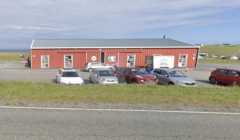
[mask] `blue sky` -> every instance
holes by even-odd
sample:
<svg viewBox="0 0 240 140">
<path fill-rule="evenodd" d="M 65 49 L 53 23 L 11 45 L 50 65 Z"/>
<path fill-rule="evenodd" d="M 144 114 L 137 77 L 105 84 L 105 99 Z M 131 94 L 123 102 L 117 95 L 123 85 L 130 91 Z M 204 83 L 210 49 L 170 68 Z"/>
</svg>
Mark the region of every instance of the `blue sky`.
<svg viewBox="0 0 240 140">
<path fill-rule="evenodd" d="M 0 49 L 7 49 L 11 48 L 26 49 L 30 48 L 31 43 L 33 39 L 79 39 L 98 38 L 102 39 L 109 38 L 162 38 L 164 34 L 166 38 L 170 38 L 193 44 L 218 44 L 223 43 L 240 44 L 240 0 L 156 0 L 123 0 L 119 1 L 115 0 L 0 0 Z"/>
</svg>

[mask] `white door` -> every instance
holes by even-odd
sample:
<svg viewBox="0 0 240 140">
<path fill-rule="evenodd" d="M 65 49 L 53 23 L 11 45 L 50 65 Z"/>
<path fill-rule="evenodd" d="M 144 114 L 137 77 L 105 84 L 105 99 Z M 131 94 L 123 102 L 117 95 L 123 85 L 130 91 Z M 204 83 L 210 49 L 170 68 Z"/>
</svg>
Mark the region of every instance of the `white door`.
<svg viewBox="0 0 240 140">
<path fill-rule="evenodd" d="M 72 68 L 73 66 L 73 56 L 71 55 L 64 55 L 64 68 Z"/>
<path fill-rule="evenodd" d="M 179 56 L 178 67 L 186 67 L 187 65 L 187 54 L 180 54 Z"/>
</svg>

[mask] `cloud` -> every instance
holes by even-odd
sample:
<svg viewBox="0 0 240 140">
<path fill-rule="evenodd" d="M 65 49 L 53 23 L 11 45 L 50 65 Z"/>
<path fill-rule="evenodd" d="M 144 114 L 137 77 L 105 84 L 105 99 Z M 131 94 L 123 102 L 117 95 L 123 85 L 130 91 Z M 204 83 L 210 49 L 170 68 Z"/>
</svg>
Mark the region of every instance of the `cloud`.
<svg viewBox="0 0 240 140">
<path fill-rule="evenodd" d="M 224 14 L 240 8 L 240 0 L 234 0 L 225 1 L 221 0 L 202 0 L 198 1 L 186 0 L 124 0 L 120 1 L 106 0 L 33 0 L 12 0 L 10 1 L 0 1 L 0 6 L 1 10 L 0 17 L 0 30 L 4 35 L 0 35 L 0 39 L 15 35 L 20 34 L 25 38 L 105 38 L 125 38 L 132 34 L 140 32 L 163 29 L 178 30 L 189 28 L 194 28 L 212 25 L 225 22 L 239 22 L 239 17 L 234 17 L 230 18 Z"/>
</svg>

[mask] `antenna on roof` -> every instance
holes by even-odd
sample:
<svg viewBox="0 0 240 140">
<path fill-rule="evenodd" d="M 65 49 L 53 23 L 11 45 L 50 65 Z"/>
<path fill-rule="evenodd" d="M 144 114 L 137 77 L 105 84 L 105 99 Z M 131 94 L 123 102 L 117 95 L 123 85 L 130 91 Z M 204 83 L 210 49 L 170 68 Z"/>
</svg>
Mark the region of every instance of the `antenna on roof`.
<svg viewBox="0 0 240 140">
<path fill-rule="evenodd" d="M 165 35 L 164 34 L 163 39 L 165 39 Z"/>
</svg>

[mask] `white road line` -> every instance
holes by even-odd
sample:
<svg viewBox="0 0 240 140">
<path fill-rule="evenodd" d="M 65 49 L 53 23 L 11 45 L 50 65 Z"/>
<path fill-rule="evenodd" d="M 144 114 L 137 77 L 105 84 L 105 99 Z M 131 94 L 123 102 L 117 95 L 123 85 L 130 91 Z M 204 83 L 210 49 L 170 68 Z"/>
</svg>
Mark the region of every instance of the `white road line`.
<svg viewBox="0 0 240 140">
<path fill-rule="evenodd" d="M 7 106 L 0 106 L 0 109 L 30 109 L 47 110 L 61 110 L 78 111 L 107 111 L 124 112 L 147 112 L 164 113 L 178 113 L 195 114 L 208 114 L 225 115 L 240 115 L 240 113 L 224 112 L 206 112 L 190 111 L 176 111 L 160 110 L 138 110 L 122 109 L 92 109 L 76 108 L 58 108 L 42 107 L 23 107 Z"/>
</svg>

